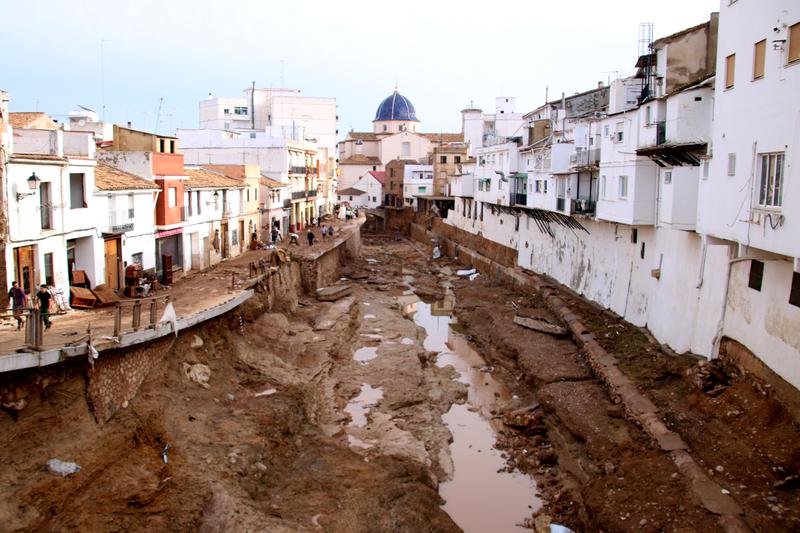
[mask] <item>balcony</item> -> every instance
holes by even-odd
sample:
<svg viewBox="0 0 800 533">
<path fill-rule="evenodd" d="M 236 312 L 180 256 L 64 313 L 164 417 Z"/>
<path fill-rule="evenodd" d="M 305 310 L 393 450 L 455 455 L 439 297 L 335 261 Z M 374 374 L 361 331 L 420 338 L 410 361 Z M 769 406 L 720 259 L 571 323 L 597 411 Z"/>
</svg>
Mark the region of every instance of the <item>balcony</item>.
<svg viewBox="0 0 800 533">
<path fill-rule="evenodd" d="M 305 191 L 293 191 L 291 194 L 291 200 L 314 199 L 317 195 L 317 189 L 310 189 Z"/>
<path fill-rule="evenodd" d="M 525 206 L 527 202 L 527 193 L 511 192 L 510 195 L 510 205 L 520 205 Z"/>
<path fill-rule="evenodd" d="M 289 198 L 283 200 L 283 208 L 290 208 L 291 206 L 291 199 L 287 199 Z"/>
<path fill-rule="evenodd" d="M 127 210 L 109 211 L 109 219 L 108 228 L 111 233 L 122 233 L 134 230 L 133 209 L 125 209 Z"/>
<path fill-rule="evenodd" d="M 572 167 L 577 167 L 598 166 L 600 159 L 600 149 L 591 149 L 589 150 L 583 150 L 577 151 L 570 156 L 570 163 Z"/>
<path fill-rule="evenodd" d="M 290 166 L 289 169 L 289 173 L 292 174 L 306 175 L 307 173 L 308 168 L 304 166 Z"/>
</svg>

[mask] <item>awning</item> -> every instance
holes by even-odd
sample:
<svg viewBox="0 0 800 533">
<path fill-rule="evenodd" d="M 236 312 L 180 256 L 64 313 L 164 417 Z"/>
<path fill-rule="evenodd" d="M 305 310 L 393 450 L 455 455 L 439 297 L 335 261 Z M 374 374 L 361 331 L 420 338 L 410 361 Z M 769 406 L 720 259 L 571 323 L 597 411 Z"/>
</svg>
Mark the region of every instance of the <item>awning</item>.
<svg viewBox="0 0 800 533">
<path fill-rule="evenodd" d="M 636 151 L 637 155 L 649 157 L 658 165 L 662 167 L 685 166 L 700 166 L 703 157 L 707 152 L 707 143 L 673 143 L 671 144 L 663 144 L 639 149 Z"/>
</svg>

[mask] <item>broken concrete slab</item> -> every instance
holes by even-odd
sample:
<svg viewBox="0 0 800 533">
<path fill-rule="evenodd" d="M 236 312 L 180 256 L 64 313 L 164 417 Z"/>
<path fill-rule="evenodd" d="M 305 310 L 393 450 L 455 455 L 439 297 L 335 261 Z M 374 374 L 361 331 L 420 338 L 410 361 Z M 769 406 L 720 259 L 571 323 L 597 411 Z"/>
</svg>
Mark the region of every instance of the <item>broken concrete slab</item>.
<svg viewBox="0 0 800 533">
<path fill-rule="evenodd" d="M 317 331 L 329 330 L 333 328 L 341 316 L 349 312 L 355 303 L 355 300 L 351 295 L 336 302 L 323 312 L 314 322 L 313 329 Z"/>
<path fill-rule="evenodd" d="M 317 289 L 316 294 L 317 299 L 321 301 L 336 301 L 352 293 L 353 289 L 353 285 L 347 284 L 345 285 L 340 285 L 325 287 Z"/>
<path fill-rule="evenodd" d="M 514 323 L 526 328 L 556 336 L 565 336 L 567 332 L 565 328 L 558 326 L 536 319 L 524 317 L 518 315 L 514 317 Z"/>
</svg>

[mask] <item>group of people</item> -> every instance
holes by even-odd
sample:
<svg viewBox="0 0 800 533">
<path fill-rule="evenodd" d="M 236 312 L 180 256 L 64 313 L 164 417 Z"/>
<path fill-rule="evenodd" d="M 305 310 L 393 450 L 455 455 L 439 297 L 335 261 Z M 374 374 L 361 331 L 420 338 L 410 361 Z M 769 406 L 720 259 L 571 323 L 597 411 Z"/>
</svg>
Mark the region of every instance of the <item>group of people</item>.
<svg viewBox="0 0 800 533">
<path fill-rule="evenodd" d="M 13 281 L 12 286 L 8 293 L 8 299 L 12 309 L 13 315 L 17 322 L 17 330 L 22 329 L 24 312 L 28 305 L 28 296 L 19 286 L 17 281 Z M 39 309 L 42 321 L 46 329 L 50 328 L 52 324 L 49 317 L 50 313 L 50 303 L 53 297 L 48 290 L 46 284 L 42 284 L 36 293 L 34 307 Z"/>
</svg>

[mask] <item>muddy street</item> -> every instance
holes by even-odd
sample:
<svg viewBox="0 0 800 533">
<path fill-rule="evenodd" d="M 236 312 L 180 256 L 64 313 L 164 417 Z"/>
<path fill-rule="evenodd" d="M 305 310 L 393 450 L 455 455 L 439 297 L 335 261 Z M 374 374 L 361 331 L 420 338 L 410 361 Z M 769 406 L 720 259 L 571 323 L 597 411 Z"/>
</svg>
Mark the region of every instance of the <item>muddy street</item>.
<svg viewBox="0 0 800 533">
<path fill-rule="evenodd" d="M 30 378 L 39 390 L 26 409 L 1 419 L 0 530 L 9 531 L 366 531 L 546 532 L 551 522 L 579 531 L 733 531 L 695 490 L 690 480 L 611 395 L 571 336 L 531 330 L 512 323 L 516 315 L 558 326 L 562 324 L 539 292 L 503 284 L 486 271 L 470 277 L 459 262 L 445 257 L 433 262 L 426 244 L 382 235 L 364 235 L 359 256 L 346 256 L 329 284 L 343 287 L 341 294 L 321 300 L 302 290 L 297 260 L 283 265 L 268 287 L 230 313 L 138 350 L 161 354 L 161 363 L 150 370 L 133 400 L 122 404 L 112 418 L 98 422 L 84 392 L 87 371 L 91 380 L 104 370 L 66 364 Z M 773 489 L 764 459 L 745 474 L 736 470 L 744 452 L 720 441 L 725 458 L 703 449 L 702 463 L 747 512 L 764 522 L 747 523 L 755 531 L 789 530 L 798 525 L 795 488 Z M 773 458 L 778 451 L 778 429 L 791 436 L 791 422 L 775 411 L 776 428 L 762 450 Z M 43 467 L 52 458 L 78 463 L 80 472 L 61 479 Z M 755 484 L 770 485 L 769 501 L 780 513 L 764 511 L 756 498 L 741 497 L 743 493 L 763 494 Z M 787 476 L 798 446 L 790 441 L 780 452 Z M 112 355 L 121 365 L 137 351 Z M 681 382 L 681 369 L 673 368 L 674 380 Z M 610 326 L 592 321 L 592 329 Z"/>
</svg>

